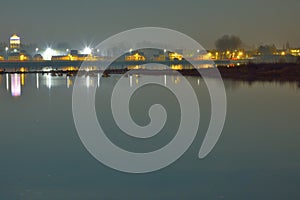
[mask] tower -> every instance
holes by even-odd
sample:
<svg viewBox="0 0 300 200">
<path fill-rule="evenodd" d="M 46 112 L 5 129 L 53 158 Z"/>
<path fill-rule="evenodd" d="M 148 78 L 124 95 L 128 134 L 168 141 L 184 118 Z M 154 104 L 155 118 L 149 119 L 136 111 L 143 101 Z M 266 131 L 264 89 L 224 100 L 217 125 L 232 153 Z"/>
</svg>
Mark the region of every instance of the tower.
<svg viewBox="0 0 300 200">
<path fill-rule="evenodd" d="M 13 52 L 20 52 L 21 42 L 20 37 L 15 34 L 13 34 L 10 38 L 10 51 Z"/>
</svg>

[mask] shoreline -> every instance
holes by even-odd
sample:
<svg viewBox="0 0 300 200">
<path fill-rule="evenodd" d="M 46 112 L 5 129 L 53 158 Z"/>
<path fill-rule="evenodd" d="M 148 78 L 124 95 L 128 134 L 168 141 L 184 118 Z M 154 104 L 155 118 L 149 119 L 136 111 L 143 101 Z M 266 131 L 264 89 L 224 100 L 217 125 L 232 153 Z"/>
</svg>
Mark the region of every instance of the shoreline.
<svg viewBox="0 0 300 200">
<path fill-rule="evenodd" d="M 278 64 L 247 64 L 234 67 L 217 67 L 223 79 L 228 79 L 242 81 L 267 81 L 290 82 L 300 82 L 300 64 L 287 64 L 282 63 Z M 44 74 L 51 74 L 54 76 L 60 76 L 64 74 L 68 76 L 85 75 L 89 75 L 93 76 L 99 73 L 110 74 L 124 74 L 130 71 L 132 74 L 149 75 L 176 75 L 175 71 L 178 72 L 185 76 L 194 76 L 201 77 L 198 71 L 205 73 L 209 77 L 214 78 L 211 68 L 203 69 L 193 69 L 171 70 L 170 69 L 164 70 L 151 70 L 143 69 L 129 70 L 126 68 L 122 69 L 95 70 L 90 71 L 76 70 L 57 70 L 43 71 L 39 70 L 21 71 L 0 71 L 0 74 L 33 74 L 37 73 Z"/>
</svg>

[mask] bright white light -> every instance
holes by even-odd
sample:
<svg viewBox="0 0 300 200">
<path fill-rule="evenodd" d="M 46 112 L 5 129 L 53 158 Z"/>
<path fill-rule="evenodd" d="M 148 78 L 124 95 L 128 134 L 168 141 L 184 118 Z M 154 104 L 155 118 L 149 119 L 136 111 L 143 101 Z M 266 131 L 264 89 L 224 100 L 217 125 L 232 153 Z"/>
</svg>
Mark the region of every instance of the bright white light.
<svg viewBox="0 0 300 200">
<path fill-rule="evenodd" d="M 52 86 L 52 79 L 51 74 L 47 74 L 46 77 L 47 77 L 46 81 L 46 85 L 50 90 Z"/>
<path fill-rule="evenodd" d="M 39 89 L 39 75 L 40 74 L 36 73 L 36 88 Z"/>
<path fill-rule="evenodd" d="M 88 89 L 90 86 L 90 76 L 87 76 L 86 81 L 86 85 Z"/>
<path fill-rule="evenodd" d="M 130 87 L 134 86 L 133 85 L 133 78 L 131 74 L 130 76 Z"/>
<path fill-rule="evenodd" d="M 6 74 L 6 88 L 8 92 L 9 89 L 9 74 Z"/>
<path fill-rule="evenodd" d="M 92 53 L 92 49 L 88 47 L 85 47 L 84 51 L 83 49 L 83 54 L 91 54 Z"/>
<path fill-rule="evenodd" d="M 70 86 L 70 80 L 69 76 L 65 77 L 67 78 L 67 88 L 71 87 Z"/>
<path fill-rule="evenodd" d="M 53 49 L 49 48 L 47 48 L 43 54 L 43 58 L 46 60 L 51 60 L 52 56 L 56 53 L 55 52 Z"/>
</svg>

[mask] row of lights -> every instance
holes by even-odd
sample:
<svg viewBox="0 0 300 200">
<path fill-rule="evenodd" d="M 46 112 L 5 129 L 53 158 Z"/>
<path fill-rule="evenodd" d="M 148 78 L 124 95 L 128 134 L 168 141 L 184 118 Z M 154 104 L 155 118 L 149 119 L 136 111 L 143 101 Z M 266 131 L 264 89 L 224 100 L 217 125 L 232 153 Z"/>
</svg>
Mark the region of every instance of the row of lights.
<svg viewBox="0 0 300 200">
<path fill-rule="evenodd" d="M 57 55 L 58 55 L 58 52 L 56 51 L 50 47 L 48 47 L 42 54 L 45 60 L 50 60 L 52 56 Z M 82 52 L 84 54 L 91 54 L 93 52 L 93 48 L 87 47 L 85 47 Z M 35 49 L 36 55 L 39 51 L 39 48 L 37 48 Z M 7 47 L 5 47 L 6 54 L 8 52 L 9 48 Z M 132 53 L 133 49 L 132 48 L 128 51 L 131 53 Z M 66 52 L 69 53 L 70 51 L 70 49 L 66 49 Z M 97 53 L 101 52 L 99 51 L 101 50 L 97 49 Z M 168 50 L 164 49 L 164 53 L 168 52 L 166 51 Z M 197 53 L 200 53 L 200 50 L 197 50 Z M 15 51 L 16 52 L 17 52 L 16 48 Z"/>
<path fill-rule="evenodd" d="M 50 60 L 52 56 L 60 54 L 58 52 L 49 47 L 48 47 L 43 54 L 44 59 L 46 60 Z M 85 47 L 82 52 L 84 54 L 91 54 L 93 50 L 92 48 L 86 47 Z M 66 52 L 69 53 L 70 51 L 70 49 L 66 49 Z M 100 51 L 98 48 L 97 50 L 98 54 Z"/>
<path fill-rule="evenodd" d="M 45 60 L 51 60 L 51 57 L 55 55 L 58 55 L 58 52 L 50 47 L 48 47 L 42 54 Z M 82 52 L 84 54 L 91 54 L 93 50 L 92 48 L 87 47 L 86 46 Z M 9 50 L 9 47 L 5 47 L 6 55 Z M 36 55 L 39 51 L 39 48 L 37 48 L 35 49 Z M 66 52 L 69 53 L 70 51 L 70 49 L 66 49 Z M 99 51 L 101 50 L 97 49 L 97 53 L 101 52 Z M 14 48 L 14 52 L 17 52 L 16 48 L 15 50 Z"/>
</svg>

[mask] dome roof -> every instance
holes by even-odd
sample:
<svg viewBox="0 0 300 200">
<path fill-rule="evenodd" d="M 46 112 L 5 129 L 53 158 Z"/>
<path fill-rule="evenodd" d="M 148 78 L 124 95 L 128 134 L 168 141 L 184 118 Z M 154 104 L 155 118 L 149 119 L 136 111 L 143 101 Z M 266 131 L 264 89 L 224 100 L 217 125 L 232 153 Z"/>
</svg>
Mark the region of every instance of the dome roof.
<svg viewBox="0 0 300 200">
<path fill-rule="evenodd" d="M 18 37 L 17 34 L 14 34 L 9 38 L 12 39 L 20 39 L 19 35 Z"/>
</svg>

